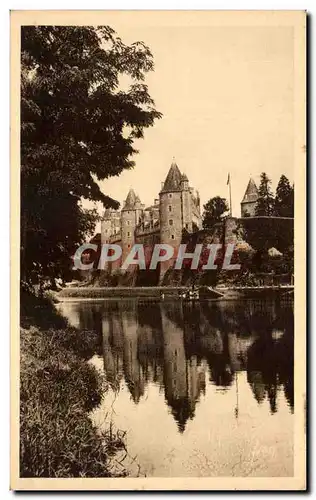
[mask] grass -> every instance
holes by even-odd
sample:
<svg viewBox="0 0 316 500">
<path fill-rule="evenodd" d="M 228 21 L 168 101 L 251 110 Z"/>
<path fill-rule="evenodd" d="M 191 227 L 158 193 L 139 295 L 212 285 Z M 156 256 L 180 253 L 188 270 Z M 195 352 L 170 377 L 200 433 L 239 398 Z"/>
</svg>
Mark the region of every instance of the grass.
<svg viewBox="0 0 316 500">
<path fill-rule="evenodd" d="M 110 428 L 102 434 L 94 427 L 88 413 L 101 402 L 105 382 L 100 374 L 87 360 L 100 349 L 99 340 L 94 332 L 81 331 L 65 326 L 61 329 L 62 319 L 57 315 L 51 303 L 50 310 L 51 327 L 55 321 L 56 327 L 44 328 L 34 324 L 48 321 L 37 314 L 50 308 L 44 300 L 43 307 L 36 310 L 36 318 L 32 318 L 28 308 L 29 315 L 23 318 L 22 323 L 29 325 L 21 328 L 20 407 L 20 477 L 58 477 L 62 478 L 77 477 L 102 477 L 125 476 L 127 471 L 114 459 L 117 451 L 124 449 L 125 445 L 121 435 Z M 21 310 L 25 311 L 25 303 Z"/>
</svg>

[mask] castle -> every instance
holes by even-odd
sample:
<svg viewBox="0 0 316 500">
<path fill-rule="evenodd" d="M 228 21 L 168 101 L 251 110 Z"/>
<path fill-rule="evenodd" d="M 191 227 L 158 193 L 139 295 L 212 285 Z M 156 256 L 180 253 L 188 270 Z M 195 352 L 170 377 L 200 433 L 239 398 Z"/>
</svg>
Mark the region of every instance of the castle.
<svg viewBox="0 0 316 500">
<path fill-rule="evenodd" d="M 159 196 L 151 206 L 145 207 L 133 189 L 129 191 L 121 211 L 110 209 L 105 210 L 101 226 L 101 244 L 116 244 L 122 247 L 122 254 L 121 259 L 107 264 L 110 271 L 117 269 L 126 258 L 134 244 L 143 244 L 148 258 L 150 258 L 153 246 L 158 243 L 167 244 L 177 249 L 182 240 L 184 230 L 191 234 L 202 228 L 202 222 L 199 193 L 192 188 L 186 175 L 181 172 L 177 164 L 173 161 L 166 178 L 162 184 Z M 243 199 L 241 203 L 241 211 L 242 217 L 254 216 L 258 195 L 258 190 L 253 180 L 250 179 Z M 160 264 L 160 277 L 162 277 L 168 268 L 172 266 L 176 257 Z"/>
<path fill-rule="evenodd" d="M 121 211 L 109 209 L 105 211 L 101 226 L 101 243 L 118 244 L 122 249 L 121 261 L 124 261 L 134 244 L 141 243 L 149 252 L 155 243 L 166 243 L 177 249 L 181 242 L 183 230 L 191 233 L 201 229 L 202 223 L 199 194 L 190 186 L 187 176 L 181 172 L 177 164 L 173 161 L 165 180 L 161 186 L 159 198 L 155 199 L 153 205 L 146 207 L 131 188 Z M 164 264 L 167 269 L 161 268 L 161 275 L 173 264 L 169 261 Z M 120 266 L 119 261 L 115 267 Z"/>
</svg>

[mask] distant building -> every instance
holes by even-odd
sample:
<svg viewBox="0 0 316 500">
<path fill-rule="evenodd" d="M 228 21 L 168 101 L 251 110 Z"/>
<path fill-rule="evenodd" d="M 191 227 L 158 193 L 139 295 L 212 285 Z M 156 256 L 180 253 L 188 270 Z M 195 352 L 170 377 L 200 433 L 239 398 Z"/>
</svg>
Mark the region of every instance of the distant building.
<svg viewBox="0 0 316 500">
<path fill-rule="evenodd" d="M 243 198 L 241 202 L 241 217 L 253 217 L 257 214 L 255 214 L 255 210 L 259 195 L 258 189 L 253 179 L 251 178 L 250 178 Z"/>
</svg>

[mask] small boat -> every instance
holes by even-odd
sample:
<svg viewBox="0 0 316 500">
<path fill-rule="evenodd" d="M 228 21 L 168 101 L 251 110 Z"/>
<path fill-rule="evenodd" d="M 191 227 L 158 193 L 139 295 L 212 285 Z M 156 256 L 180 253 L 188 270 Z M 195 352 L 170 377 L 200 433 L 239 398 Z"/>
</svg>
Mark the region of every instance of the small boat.
<svg viewBox="0 0 316 500">
<path fill-rule="evenodd" d="M 204 285 L 206 286 L 201 286 L 199 289 L 199 294 L 201 298 L 214 299 L 224 297 L 224 293 L 221 292 L 209 286 Z"/>
</svg>

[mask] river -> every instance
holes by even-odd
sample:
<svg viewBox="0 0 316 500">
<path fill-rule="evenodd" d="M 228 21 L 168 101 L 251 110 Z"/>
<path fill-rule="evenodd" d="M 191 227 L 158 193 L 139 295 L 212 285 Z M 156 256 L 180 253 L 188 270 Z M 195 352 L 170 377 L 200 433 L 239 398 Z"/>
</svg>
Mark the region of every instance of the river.
<svg viewBox="0 0 316 500">
<path fill-rule="evenodd" d="M 240 476 L 293 476 L 294 387 L 293 380 L 293 303 L 267 300 L 221 301 L 190 303 L 175 301 L 156 302 L 136 300 L 118 300 L 86 301 L 65 301 L 58 305 L 60 311 L 72 325 L 82 329 L 93 329 L 99 337 L 99 347 L 90 362 L 105 373 L 108 384 L 101 405 L 93 411 L 91 417 L 95 425 L 101 429 L 112 423 L 115 428 L 126 432 L 125 438 L 128 455 L 126 462 L 129 474 L 161 477 Z"/>
</svg>

